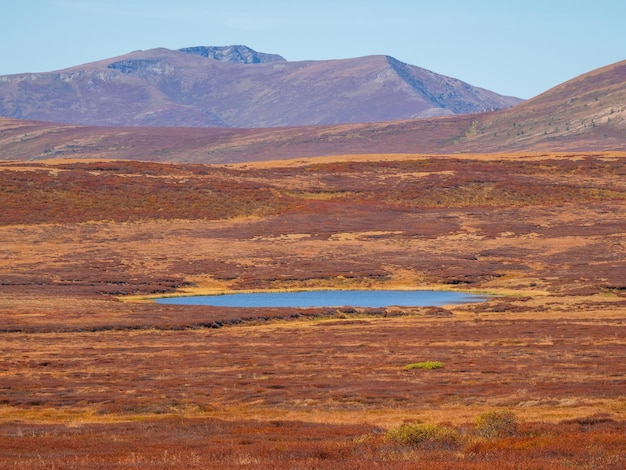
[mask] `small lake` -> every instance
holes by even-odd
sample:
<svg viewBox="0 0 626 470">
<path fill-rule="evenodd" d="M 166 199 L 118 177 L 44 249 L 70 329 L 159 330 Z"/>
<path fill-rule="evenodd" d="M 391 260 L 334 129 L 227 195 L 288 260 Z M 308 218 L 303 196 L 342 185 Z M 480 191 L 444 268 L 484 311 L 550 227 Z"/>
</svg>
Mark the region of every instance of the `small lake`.
<svg viewBox="0 0 626 470">
<path fill-rule="evenodd" d="M 217 295 L 161 298 L 155 301 L 162 304 L 201 305 L 231 307 L 267 308 L 278 307 L 304 308 L 313 307 L 341 307 L 345 306 L 371 308 L 395 306 L 406 307 L 440 306 L 444 305 L 485 301 L 489 296 L 446 291 L 412 290 L 326 290 L 324 291 L 268 292 L 256 293 L 241 293 Z"/>
</svg>

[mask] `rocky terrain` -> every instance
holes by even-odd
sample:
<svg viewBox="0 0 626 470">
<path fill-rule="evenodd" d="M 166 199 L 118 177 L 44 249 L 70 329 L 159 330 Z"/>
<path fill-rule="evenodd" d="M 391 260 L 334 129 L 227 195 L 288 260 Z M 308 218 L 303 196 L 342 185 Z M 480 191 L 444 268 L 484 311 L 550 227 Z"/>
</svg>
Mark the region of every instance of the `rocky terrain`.
<svg viewBox="0 0 626 470">
<path fill-rule="evenodd" d="M 287 62 L 282 56 L 275 54 L 269 54 L 255 51 L 247 46 L 236 45 L 234 46 L 202 46 L 190 47 L 179 49 L 180 52 L 191 54 L 222 61 L 245 64 L 254 64 L 272 62 Z"/>
</svg>

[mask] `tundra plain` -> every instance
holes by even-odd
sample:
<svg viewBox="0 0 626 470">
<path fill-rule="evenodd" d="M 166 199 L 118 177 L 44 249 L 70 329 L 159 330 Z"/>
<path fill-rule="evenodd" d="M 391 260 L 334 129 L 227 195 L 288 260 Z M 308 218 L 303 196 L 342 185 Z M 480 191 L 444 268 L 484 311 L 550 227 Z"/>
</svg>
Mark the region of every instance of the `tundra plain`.
<svg viewBox="0 0 626 470">
<path fill-rule="evenodd" d="M 0 436 L 0 467 L 19 469 L 58 468 L 246 468 L 303 469 L 322 468 L 611 469 L 626 466 L 626 158 L 622 152 L 440 155 L 356 155 L 229 165 L 171 164 L 125 161 L 8 161 L 0 163 Z M 219 292 L 343 288 L 435 288 L 494 294 L 486 303 L 427 308 L 248 309 L 165 305 L 150 301 L 155 296 Z M 432 431 L 425 439 L 397 440 L 388 431 L 417 421 Z M 518 425 L 485 433 L 484 418 L 512 413 Z M 407 366 L 425 361 L 444 365 L 434 369 Z"/>
</svg>

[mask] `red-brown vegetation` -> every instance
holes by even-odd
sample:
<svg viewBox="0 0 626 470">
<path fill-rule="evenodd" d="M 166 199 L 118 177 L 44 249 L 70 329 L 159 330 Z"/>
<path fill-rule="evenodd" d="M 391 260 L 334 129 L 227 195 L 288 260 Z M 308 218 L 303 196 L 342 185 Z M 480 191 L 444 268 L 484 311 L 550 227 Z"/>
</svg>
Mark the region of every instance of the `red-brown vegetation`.
<svg viewBox="0 0 626 470">
<path fill-rule="evenodd" d="M 435 157 L 415 156 L 304 161 L 279 164 L 222 167 L 125 162 L 4 163 L 0 173 L 0 468 L 317 468 L 612 469 L 626 466 L 626 373 L 625 290 L 625 158 L 615 155 L 582 155 Z M 429 308 L 252 309 L 162 305 L 143 300 L 151 295 L 254 289 L 381 288 L 390 287 L 459 288 L 496 293 L 487 303 Z M 429 437 L 408 442 L 390 438 L 388 431 L 414 422 Z M 431 370 L 404 366 L 429 361 L 445 364 Z"/>
</svg>

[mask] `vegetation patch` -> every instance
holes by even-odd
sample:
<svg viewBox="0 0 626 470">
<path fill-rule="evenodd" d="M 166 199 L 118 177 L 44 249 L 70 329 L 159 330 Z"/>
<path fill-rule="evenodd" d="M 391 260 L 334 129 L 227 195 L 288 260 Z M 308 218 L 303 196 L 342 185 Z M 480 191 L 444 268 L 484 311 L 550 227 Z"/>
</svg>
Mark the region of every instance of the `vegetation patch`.
<svg viewBox="0 0 626 470">
<path fill-rule="evenodd" d="M 395 428 L 390 429 L 387 433 L 387 438 L 393 442 L 398 444 L 427 449 L 435 449 L 439 448 L 446 449 L 453 449 L 459 447 L 462 441 L 459 432 L 450 427 L 442 425 L 415 422 L 410 424 L 405 424 Z"/>
<path fill-rule="evenodd" d="M 477 434 L 482 437 L 491 439 L 495 438 L 499 438 L 516 435 L 518 431 L 518 420 L 516 416 L 513 412 L 506 410 L 494 410 L 482 414 L 477 417 L 474 424 L 475 424 Z"/>
<path fill-rule="evenodd" d="M 411 363 L 404 366 L 404 370 L 408 371 L 414 369 L 425 369 L 429 370 L 443 368 L 444 366 L 443 362 L 435 361 L 422 361 L 424 362 Z"/>
</svg>

